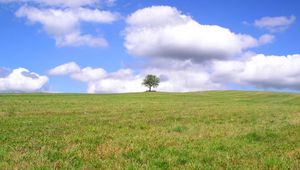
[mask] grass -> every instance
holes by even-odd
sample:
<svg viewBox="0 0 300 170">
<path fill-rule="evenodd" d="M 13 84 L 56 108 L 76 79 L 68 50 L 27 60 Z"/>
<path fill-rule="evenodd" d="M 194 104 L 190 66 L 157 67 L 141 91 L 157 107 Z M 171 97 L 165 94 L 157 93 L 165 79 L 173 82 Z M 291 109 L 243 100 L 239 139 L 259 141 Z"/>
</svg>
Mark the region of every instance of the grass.
<svg viewBox="0 0 300 170">
<path fill-rule="evenodd" d="M 120 169 L 300 169 L 300 95 L 288 93 L 220 91 L 197 93 L 144 93 L 99 95 L 77 94 L 0 94 L 0 169 Z"/>
</svg>

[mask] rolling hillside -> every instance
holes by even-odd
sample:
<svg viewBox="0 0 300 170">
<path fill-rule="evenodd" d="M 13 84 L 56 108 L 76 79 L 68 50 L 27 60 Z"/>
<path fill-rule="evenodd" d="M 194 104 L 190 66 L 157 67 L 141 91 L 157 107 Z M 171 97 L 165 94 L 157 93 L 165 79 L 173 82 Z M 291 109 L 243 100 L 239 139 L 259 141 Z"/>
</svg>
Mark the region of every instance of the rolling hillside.
<svg viewBox="0 0 300 170">
<path fill-rule="evenodd" d="M 210 92 L 188 93 L 145 93 L 92 95 L 88 94 L 0 94 L 0 169 L 300 169 L 300 94 L 285 93 L 233 91 L 212 91 Z"/>
</svg>

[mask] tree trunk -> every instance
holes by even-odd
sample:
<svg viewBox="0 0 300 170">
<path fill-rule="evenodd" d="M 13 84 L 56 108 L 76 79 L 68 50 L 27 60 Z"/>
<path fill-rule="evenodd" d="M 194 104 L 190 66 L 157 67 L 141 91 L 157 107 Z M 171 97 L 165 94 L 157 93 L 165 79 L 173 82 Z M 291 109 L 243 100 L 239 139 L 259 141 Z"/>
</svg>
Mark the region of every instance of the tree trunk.
<svg viewBox="0 0 300 170">
<path fill-rule="evenodd" d="M 151 92 L 151 85 L 149 88 L 149 92 Z"/>
</svg>

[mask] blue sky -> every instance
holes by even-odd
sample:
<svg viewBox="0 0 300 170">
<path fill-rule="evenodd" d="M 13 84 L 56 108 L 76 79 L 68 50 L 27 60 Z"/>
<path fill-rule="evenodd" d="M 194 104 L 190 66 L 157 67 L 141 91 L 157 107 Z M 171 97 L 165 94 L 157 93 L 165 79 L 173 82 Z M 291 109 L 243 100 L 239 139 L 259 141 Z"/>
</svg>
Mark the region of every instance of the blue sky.
<svg viewBox="0 0 300 170">
<path fill-rule="evenodd" d="M 56 4 L 48 0 L 0 0 L 0 19 L 1 23 L 0 36 L 0 62 L 0 91 L 13 91 L 82 92 L 99 93 L 140 91 L 144 90 L 140 83 L 145 75 L 152 73 L 166 79 L 158 90 L 165 91 L 193 91 L 225 89 L 245 89 L 298 91 L 300 87 L 300 61 L 299 51 L 300 37 L 299 13 L 300 2 L 296 0 L 249 0 L 245 1 L 229 0 L 224 1 L 218 0 L 193 1 L 171 0 L 149 0 L 145 1 L 137 0 L 122 1 L 96 0 L 76 0 L 77 4 L 57 0 Z M 53 21 L 47 12 L 52 10 L 60 13 L 66 19 Z M 66 42 L 65 37 L 71 34 L 76 35 L 72 42 Z M 67 15 L 72 19 L 78 19 L 72 24 L 64 26 L 69 21 Z M 24 71 L 36 75 L 35 78 L 25 76 Z M 178 34 L 164 33 L 178 30 L 176 28 L 181 30 Z M 151 34 L 157 42 L 153 43 L 147 33 Z M 17 68 L 24 68 L 20 75 L 17 75 Z M 96 9 L 98 14 L 87 18 Z M 76 16 L 79 10 L 84 10 L 81 16 Z M 143 45 L 135 43 L 136 36 Z M 247 35 L 247 40 L 239 36 L 240 34 Z M 163 25 L 155 21 L 162 19 Z M 101 40 L 105 41 L 107 45 L 101 45 Z M 204 29 L 203 25 L 207 25 L 209 29 Z M 174 25 L 173 21 L 181 20 Z M 102 11 L 110 13 L 104 15 Z M 220 29 L 212 27 L 217 25 Z M 204 45 L 207 40 L 209 45 Z M 140 29 L 146 31 L 141 33 Z"/>
</svg>

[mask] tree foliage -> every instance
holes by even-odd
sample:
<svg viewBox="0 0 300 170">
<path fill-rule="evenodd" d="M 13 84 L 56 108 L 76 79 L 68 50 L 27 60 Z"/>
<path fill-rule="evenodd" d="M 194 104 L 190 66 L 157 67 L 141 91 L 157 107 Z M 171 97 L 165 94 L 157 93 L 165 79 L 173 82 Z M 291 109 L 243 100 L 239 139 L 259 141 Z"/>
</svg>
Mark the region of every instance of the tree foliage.
<svg viewBox="0 0 300 170">
<path fill-rule="evenodd" d="M 155 88 L 159 86 L 160 80 L 157 76 L 149 74 L 150 75 L 147 75 L 143 81 L 143 82 L 142 84 L 147 87 L 149 88 L 149 92 L 151 92 L 153 87 L 154 88 Z"/>
</svg>

